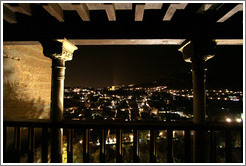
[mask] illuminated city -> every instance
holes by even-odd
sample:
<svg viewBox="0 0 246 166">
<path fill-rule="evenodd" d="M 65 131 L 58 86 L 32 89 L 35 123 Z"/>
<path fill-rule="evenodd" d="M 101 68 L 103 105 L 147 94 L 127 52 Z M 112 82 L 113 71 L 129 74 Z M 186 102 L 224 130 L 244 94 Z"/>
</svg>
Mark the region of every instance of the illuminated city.
<svg viewBox="0 0 246 166">
<path fill-rule="evenodd" d="M 64 115 L 67 119 L 78 120 L 86 120 L 90 119 L 103 120 L 120 120 L 127 121 L 150 120 L 170 121 L 185 120 L 192 120 L 192 102 L 193 94 L 192 89 L 179 90 L 169 89 L 165 86 L 161 86 L 148 88 L 140 87 L 133 87 L 133 85 L 126 86 L 113 86 L 106 89 L 84 88 L 65 88 L 65 97 Z M 230 91 L 227 89 L 223 90 L 207 90 L 207 99 L 212 101 L 223 100 L 228 102 L 226 103 L 234 103 L 235 101 L 237 105 L 242 105 L 243 97 L 242 91 Z M 231 118 L 225 113 L 226 117 L 219 117 L 219 121 L 230 121 L 242 122 L 243 112 L 242 114 L 242 109 L 234 113 Z M 218 111 L 231 112 L 228 108 L 223 107 L 223 103 L 221 103 L 221 107 L 217 108 Z"/>
</svg>

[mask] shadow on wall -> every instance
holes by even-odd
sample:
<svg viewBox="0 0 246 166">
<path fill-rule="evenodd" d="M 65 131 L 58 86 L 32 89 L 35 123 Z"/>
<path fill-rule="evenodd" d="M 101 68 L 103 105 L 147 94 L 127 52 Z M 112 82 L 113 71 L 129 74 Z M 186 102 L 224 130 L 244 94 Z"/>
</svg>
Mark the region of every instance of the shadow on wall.
<svg viewBox="0 0 246 166">
<path fill-rule="evenodd" d="M 9 58 L 9 57 L 4 55 L 3 62 L 3 118 L 6 119 L 48 119 L 49 117 L 49 109 L 46 108 L 45 101 L 41 99 L 40 95 L 39 97 L 35 96 L 35 94 L 32 95 L 28 89 L 28 84 L 31 83 L 26 80 L 26 82 L 20 82 L 19 79 L 20 71 L 16 70 L 16 64 L 21 66 L 20 61 L 20 59 L 13 58 Z"/>
</svg>

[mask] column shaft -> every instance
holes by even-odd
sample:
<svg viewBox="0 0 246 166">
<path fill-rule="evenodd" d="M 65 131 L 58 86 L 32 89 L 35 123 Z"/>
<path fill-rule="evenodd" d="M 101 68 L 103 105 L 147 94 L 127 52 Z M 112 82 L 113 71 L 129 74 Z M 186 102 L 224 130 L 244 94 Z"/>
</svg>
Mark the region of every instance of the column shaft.
<svg viewBox="0 0 246 166">
<path fill-rule="evenodd" d="M 205 65 L 205 61 L 199 58 L 195 57 L 192 60 L 192 70 L 193 88 L 193 119 L 195 123 L 200 124 L 205 122 L 206 106 L 206 78 Z"/>
<path fill-rule="evenodd" d="M 193 89 L 193 119 L 194 123 L 198 124 L 202 124 L 205 123 L 206 105 L 206 80 L 205 65 L 205 61 L 201 59 L 196 56 L 197 57 L 193 57 L 192 62 L 192 69 Z M 205 132 L 201 130 L 197 130 L 194 134 L 194 146 L 193 159 L 195 163 L 198 163 L 205 162 L 206 151 L 205 148 L 205 142 L 204 140 L 205 136 Z"/>
<path fill-rule="evenodd" d="M 63 120 L 63 107 L 64 87 L 65 69 L 65 61 L 63 60 L 57 59 L 53 59 L 52 62 L 52 86 L 51 105 L 51 120 L 55 122 Z"/>
<path fill-rule="evenodd" d="M 63 120 L 63 106 L 64 88 L 65 68 L 65 61 L 63 60 L 57 59 L 53 59 L 52 62 L 52 87 L 51 106 L 51 120 L 55 123 Z M 62 161 L 62 152 L 63 140 L 63 136 L 62 129 L 53 127 L 55 128 L 52 128 L 52 137 L 51 156 L 51 162 L 56 163 L 61 163 Z"/>
</svg>

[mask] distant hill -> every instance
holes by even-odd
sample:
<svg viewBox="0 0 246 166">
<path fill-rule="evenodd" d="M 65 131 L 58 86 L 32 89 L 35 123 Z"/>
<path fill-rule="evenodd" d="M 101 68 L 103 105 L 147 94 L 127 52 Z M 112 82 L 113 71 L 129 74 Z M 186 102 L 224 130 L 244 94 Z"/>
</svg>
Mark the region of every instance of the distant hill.
<svg viewBox="0 0 246 166">
<path fill-rule="evenodd" d="M 164 76 L 163 76 L 159 79 L 148 82 L 137 84 L 133 87 L 150 87 L 163 86 L 167 86 L 168 88 L 177 89 L 191 89 L 192 87 L 192 78 L 190 74 L 185 74 L 181 73 L 183 74 L 168 74 Z"/>
</svg>

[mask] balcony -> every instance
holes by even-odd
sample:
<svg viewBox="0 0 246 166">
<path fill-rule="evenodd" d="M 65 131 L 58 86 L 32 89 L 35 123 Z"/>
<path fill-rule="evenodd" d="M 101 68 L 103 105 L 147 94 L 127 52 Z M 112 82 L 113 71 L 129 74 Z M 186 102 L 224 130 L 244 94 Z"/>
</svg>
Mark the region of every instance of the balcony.
<svg viewBox="0 0 246 166">
<path fill-rule="evenodd" d="M 183 151 L 185 164 L 193 162 L 192 149 L 197 146 L 192 137 L 194 131 L 206 134 L 207 143 L 206 147 L 208 152 L 207 162 L 216 163 L 217 159 L 216 140 L 217 142 L 216 135 L 221 132 L 223 133 L 225 142 L 225 162 L 229 163 L 236 162 L 233 156 L 233 149 L 235 149 L 232 143 L 234 138 L 233 133 L 237 132 L 240 136 L 238 150 L 240 154 L 240 162 L 243 162 L 243 127 L 242 123 L 207 123 L 203 125 L 199 125 L 192 122 L 132 122 L 102 121 L 64 121 L 55 123 L 49 120 L 39 120 L 17 121 L 3 121 L 3 128 L 4 162 L 8 164 L 7 153 L 7 144 L 10 139 L 7 132 L 14 128 L 14 152 L 16 156 L 11 156 L 16 158 L 16 162 L 20 162 L 21 154 L 21 144 L 26 141 L 25 145 L 28 150 L 28 162 L 33 163 L 36 154 L 35 151 L 35 131 L 39 130 L 41 133 L 41 156 L 41 162 L 44 163 L 50 162 L 48 156 L 57 156 L 52 149 L 53 146 L 52 141 L 54 131 L 58 129 L 62 129 L 65 142 L 67 145 L 66 151 L 67 163 L 73 163 L 73 157 L 74 153 L 73 146 L 74 130 L 83 131 L 81 145 L 83 156 L 81 160 L 85 163 L 91 162 L 90 157 L 91 157 L 90 150 L 89 135 L 91 129 L 96 129 L 100 133 L 98 146 L 100 152 L 99 159 L 101 163 L 107 162 L 107 152 L 105 149 L 107 143 L 106 136 L 106 131 L 111 130 L 116 131 L 116 149 L 115 153 L 117 163 L 125 162 L 123 156 L 123 149 L 124 141 L 122 137 L 125 130 L 131 131 L 133 133 L 132 144 L 132 161 L 135 163 L 142 162 L 140 151 L 139 133 L 145 130 L 149 130 L 149 145 L 148 143 L 149 162 L 153 163 L 158 162 L 157 157 L 158 156 L 157 147 L 160 146 L 157 142 L 160 130 L 164 130 L 166 133 L 166 146 L 162 147 L 166 149 L 166 162 L 170 163 L 174 162 L 174 152 L 173 144 L 174 142 L 173 131 L 183 131 L 183 148 L 179 151 Z M 21 139 L 22 136 L 21 129 L 27 129 L 27 139 Z M 48 151 L 49 147 L 51 147 L 51 152 Z"/>
</svg>

